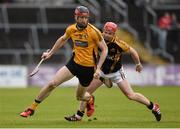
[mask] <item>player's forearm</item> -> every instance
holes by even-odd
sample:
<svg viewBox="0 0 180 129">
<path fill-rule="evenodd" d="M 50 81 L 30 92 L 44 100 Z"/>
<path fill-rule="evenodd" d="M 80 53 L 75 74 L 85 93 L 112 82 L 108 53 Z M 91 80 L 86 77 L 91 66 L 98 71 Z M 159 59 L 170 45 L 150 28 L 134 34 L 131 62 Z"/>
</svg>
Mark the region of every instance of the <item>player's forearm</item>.
<svg viewBox="0 0 180 129">
<path fill-rule="evenodd" d="M 108 51 L 107 46 L 105 46 L 103 50 L 101 52 L 99 61 L 97 65 L 97 69 L 99 69 L 103 66 L 102 65 L 104 62 L 106 58 Z"/>
<path fill-rule="evenodd" d="M 55 42 L 55 43 L 53 47 L 51 48 L 50 53 L 52 55 L 65 44 L 66 41 L 61 37 Z"/>
<path fill-rule="evenodd" d="M 131 48 L 130 49 L 130 53 L 132 58 L 136 65 L 139 64 L 140 64 L 140 59 L 138 54 L 135 49 Z"/>
</svg>

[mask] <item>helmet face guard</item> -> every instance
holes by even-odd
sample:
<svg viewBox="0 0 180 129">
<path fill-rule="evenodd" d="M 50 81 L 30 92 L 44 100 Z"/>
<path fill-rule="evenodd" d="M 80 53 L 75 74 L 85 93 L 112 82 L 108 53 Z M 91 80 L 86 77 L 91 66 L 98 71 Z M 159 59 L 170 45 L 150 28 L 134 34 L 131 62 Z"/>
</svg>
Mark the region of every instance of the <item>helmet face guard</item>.
<svg viewBox="0 0 180 129">
<path fill-rule="evenodd" d="M 87 7 L 83 6 L 78 6 L 75 10 L 74 15 L 76 16 L 80 16 L 80 17 L 84 16 L 85 17 L 89 17 L 89 11 Z"/>
<path fill-rule="evenodd" d="M 116 32 L 118 28 L 117 24 L 116 24 L 112 22 L 106 22 L 106 24 L 105 24 L 103 29 L 106 31 L 112 32 L 115 33 Z"/>
</svg>

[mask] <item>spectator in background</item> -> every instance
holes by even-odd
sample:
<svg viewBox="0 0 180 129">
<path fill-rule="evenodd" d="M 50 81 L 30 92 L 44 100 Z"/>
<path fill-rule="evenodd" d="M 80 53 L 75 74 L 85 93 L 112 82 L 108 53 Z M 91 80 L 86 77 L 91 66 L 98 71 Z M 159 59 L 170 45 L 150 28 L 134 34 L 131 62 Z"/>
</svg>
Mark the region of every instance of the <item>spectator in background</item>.
<svg viewBox="0 0 180 129">
<path fill-rule="evenodd" d="M 172 24 L 172 19 L 171 15 L 167 12 L 165 12 L 163 16 L 159 18 L 158 23 L 158 27 L 162 29 L 170 29 L 170 28 Z"/>
<path fill-rule="evenodd" d="M 171 61 L 172 59 L 171 55 L 166 52 L 167 39 L 167 35 L 168 29 L 169 31 L 172 27 L 173 19 L 172 21 L 172 16 L 169 14 L 171 13 L 165 12 L 163 16 L 162 16 L 158 19 L 157 26 L 151 25 L 151 29 L 152 29 L 154 33 L 158 35 L 158 45 L 159 47 L 156 51 L 155 49 L 155 54 L 162 54 L 162 56 L 163 56 L 170 59 Z"/>
<path fill-rule="evenodd" d="M 171 51 L 171 53 L 175 53 L 172 55 L 176 55 L 175 52 L 176 54 L 179 50 L 178 41 L 180 41 L 178 29 L 180 28 L 180 24 L 177 19 L 177 17 L 175 13 L 172 13 L 171 18 L 172 16 L 172 23 L 171 30 L 172 31 L 168 32 L 168 36 L 170 37 L 171 47 L 170 46 L 169 51 Z"/>
<path fill-rule="evenodd" d="M 177 17 L 175 13 L 172 13 L 172 17 L 171 15 L 172 19 L 172 27 L 170 28 L 176 28 L 174 29 L 179 28 L 180 28 L 180 24 L 177 19 Z"/>
<path fill-rule="evenodd" d="M 167 12 L 165 12 L 165 14 L 161 17 L 159 18 L 158 23 L 159 30 L 158 39 L 160 49 L 164 52 L 163 53 L 166 51 L 166 47 L 167 33 L 168 30 L 171 29 L 172 25 L 172 19 L 171 15 Z"/>
</svg>

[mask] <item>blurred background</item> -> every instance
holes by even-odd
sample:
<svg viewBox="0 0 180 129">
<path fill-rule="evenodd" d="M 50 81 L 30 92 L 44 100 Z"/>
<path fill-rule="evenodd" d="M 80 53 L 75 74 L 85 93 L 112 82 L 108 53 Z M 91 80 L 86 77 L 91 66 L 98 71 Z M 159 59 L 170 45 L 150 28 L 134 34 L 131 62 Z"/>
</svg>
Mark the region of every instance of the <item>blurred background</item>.
<svg viewBox="0 0 180 129">
<path fill-rule="evenodd" d="M 72 53 L 72 42 L 70 41 L 62 48 L 50 59 L 44 62 L 37 74 L 31 78 L 28 77 L 29 72 L 30 73 L 40 60 L 42 52 L 52 47 L 56 40 L 64 33 L 66 28 L 69 25 L 74 23 L 74 9 L 79 5 L 83 5 L 89 8 L 91 15 L 90 22 L 96 26 L 101 30 L 105 22 L 112 21 L 119 25 L 119 29 L 117 33 L 118 37 L 125 41 L 138 51 L 142 62 L 144 66 L 144 70 L 140 75 L 134 71 L 135 67 L 131 58 L 129 55 L 124 55 L 123 60 L 125 71 L 129 80 L 133 85 L 148 86 L 179 86 L 180 84 L 180 35 L 180 0 L 100 0 L 0 0 L 0 79 L 0 87 L 20 87 L 43 86 L 47 81 L 51 79 L 57 70 L 68 61 Z M 77 79 L 75 78 L 63 85 L 77 85 Z"/>
</svg>

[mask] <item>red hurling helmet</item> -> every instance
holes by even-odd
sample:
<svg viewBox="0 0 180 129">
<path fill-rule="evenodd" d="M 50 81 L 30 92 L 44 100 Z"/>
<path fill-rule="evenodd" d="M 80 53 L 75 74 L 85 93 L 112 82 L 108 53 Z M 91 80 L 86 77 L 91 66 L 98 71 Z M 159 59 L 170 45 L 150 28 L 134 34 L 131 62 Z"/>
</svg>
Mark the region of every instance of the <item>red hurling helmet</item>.
<svg viewBox="0 0 180 129">
<path fill-rule="evenodd" d="M 105 30 L 115 33 L 116 32 L 118 28 L 117 24 L 116 24 L 112 22 L 106 22 L 106 24 L 104 26 L 104 30 Z"/>
<path fill-rule="evenodd" d="M 83 6 L 79 6 L 77 7 L 76 8 L 74 14 L 76 16 L 82 16 L 89 17 L 89 11 L 87 7 Z"/>
</svg>

